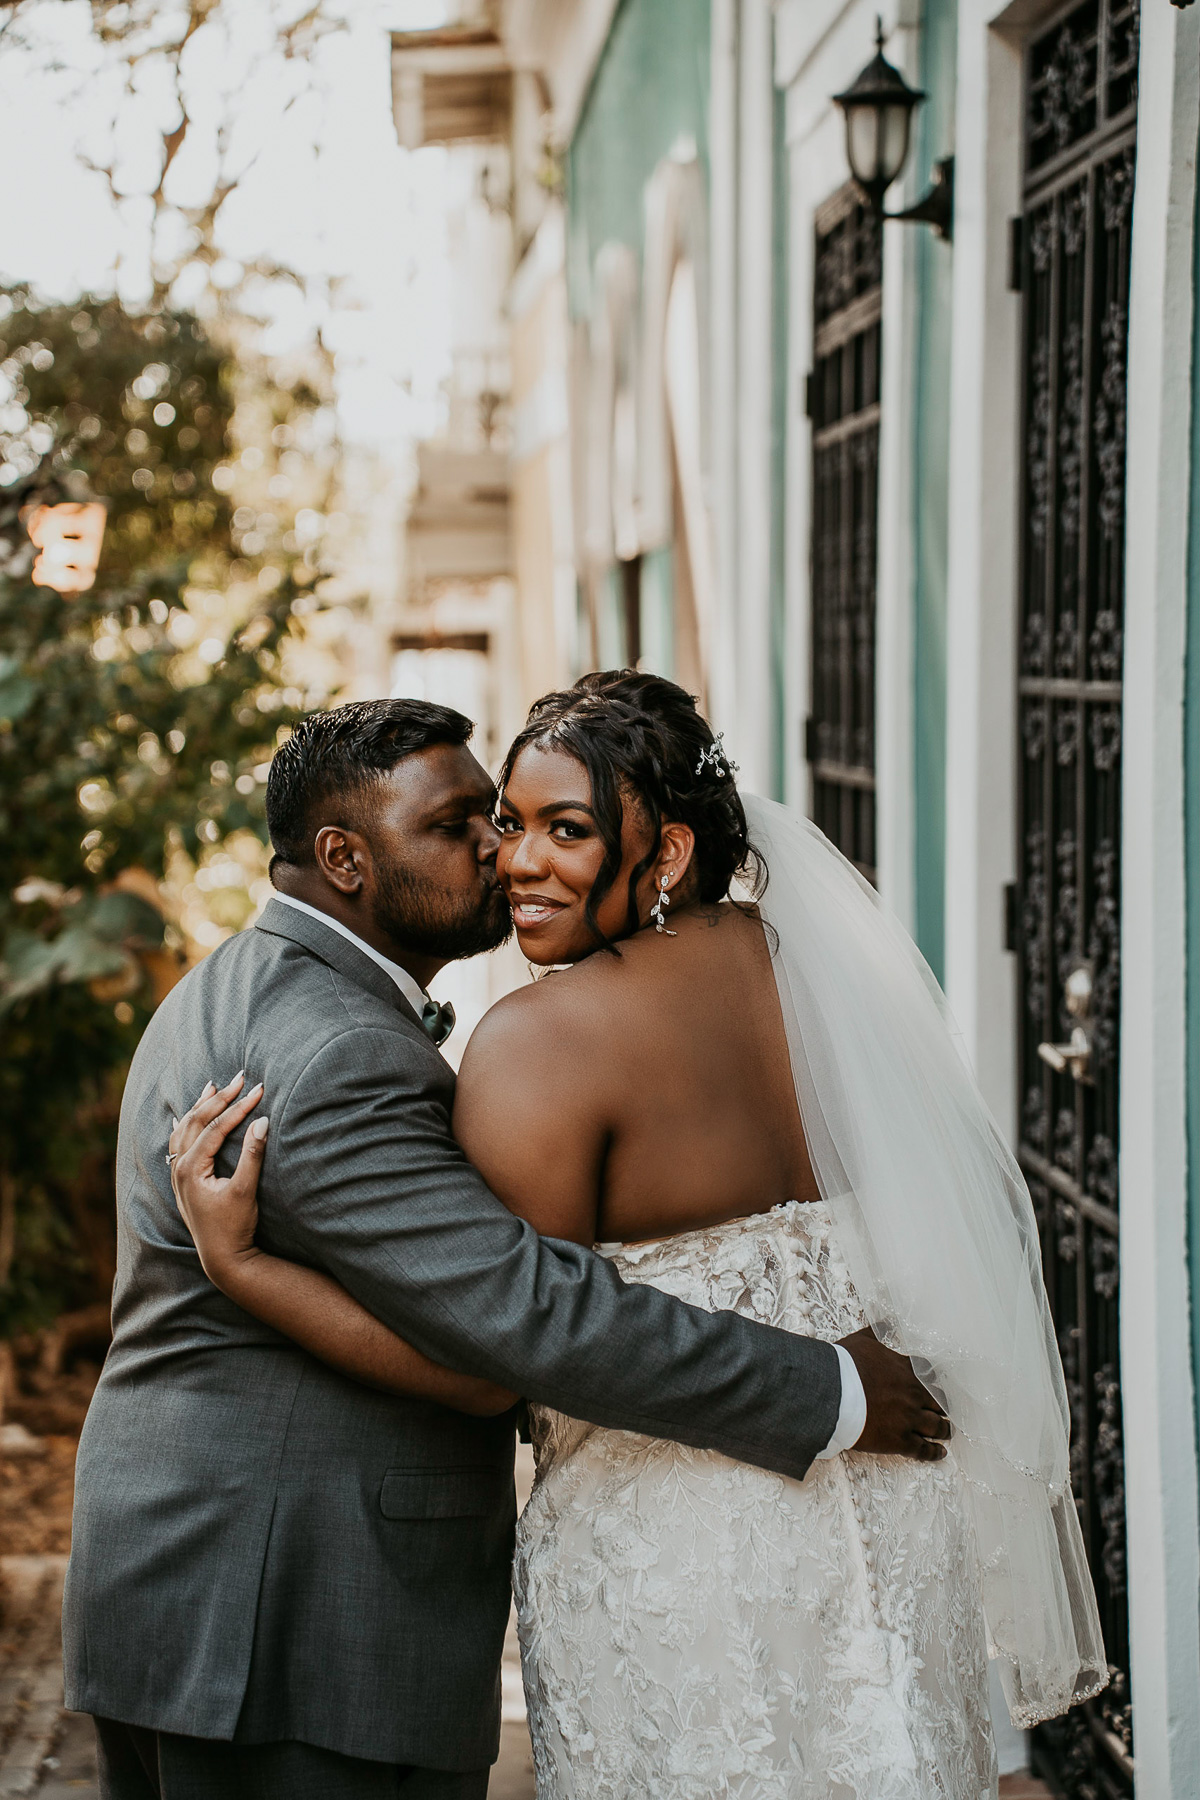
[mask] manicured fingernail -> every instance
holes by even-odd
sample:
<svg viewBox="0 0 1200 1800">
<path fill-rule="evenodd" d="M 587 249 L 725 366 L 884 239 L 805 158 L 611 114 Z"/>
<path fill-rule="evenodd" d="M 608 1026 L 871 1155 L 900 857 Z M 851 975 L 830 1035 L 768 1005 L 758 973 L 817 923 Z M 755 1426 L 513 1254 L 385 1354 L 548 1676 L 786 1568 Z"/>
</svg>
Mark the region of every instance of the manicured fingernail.
<svg viewBox="0 0 1200 1800">
<path fill-rule="evenodd" d="M 203 1090 L 200 1096 L 200 1100 L 204 1100 L 216 1091 L 215 1083 L 210 1079 Z"/>
<path fill-rule="evenodd" d="M 257 1142 L 266 1138 L 269 1126 L 269 1121 L 266 1117 L 254 1121 L 250 1128 L 250 1134 Z"/>
<path fill-rule="evenodd" d="M 244 1068 L 237 1072 L 227 1085 L 232 1088 L 243 1079 L 245 1073 Z"/>
<path fill-rule="evenodd" d="M 263 1084 L 260 1080 L 249 1091 L 246 1097 L 248 1099 L 253 1099 L 254 1096 L 259 1095 L 263 1092 Z"/>
<path fill-rule="evenodd" d="M 172 1115 L 172 1126 L 173 1130 L 178 1130 L 179 1126 L 179 1120 Z"/>
</svg>

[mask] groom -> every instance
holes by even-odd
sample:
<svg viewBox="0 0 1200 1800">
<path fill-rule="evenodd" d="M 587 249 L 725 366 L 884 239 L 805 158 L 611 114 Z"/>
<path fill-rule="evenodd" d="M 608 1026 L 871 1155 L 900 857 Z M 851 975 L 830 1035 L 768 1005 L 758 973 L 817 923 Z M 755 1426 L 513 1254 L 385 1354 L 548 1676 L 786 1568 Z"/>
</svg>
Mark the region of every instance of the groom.
<svg viewBox="0 0 1200 1800">
<path fill-rule="evenodd" d="M 941 1453 L 915 1433 L 918 1412 L 932 1404 L 904 1361 L 869 1340 L 846 1350 L 684 1305 L 649 1286 L 624 1286 L 605 1260 L 573 1244 L 541 1238 L 493 1198 L 449 1131 L 454 1078 L 436 1048 L 443 1021 L 422 990 L 445 962 L 500 945 L 510 922 L 496 879 L 492 784 L 467 747 L 471 723 L 448 709 L 410 701 L 372 701 L 309 717 L 275 757 L 266 797 L 277 895 L 254 928 L 222 945 L 180 983 L 156 1013 L 133 1061 L 122 1108 L 117 1174 L 119 1245 L 113 1344 L 81 1439 L 64 1626 L 67 1705 L 96 1714 L 103 1793 L 111 1800 L 482 1800 L 498 1739 L 499 1661 L 508 1608 L 513 1519 L 513 1414 L 481 1419 L 355 1385 L 250 1317 L 208 1283 L 174 1203 L 164 1151 L 171 1126 L 209 1079 L 244 1067 L 266 1082 L 274 1121 L 260 1185 L 260 1241 L 282 1255 L 325 1268 L 385 1323 L 432 1358 L 596 1423 L 681 1440 L 802 1478 L 814 1457 L 852 1445 L 914 1456 Z"/>
</svg>

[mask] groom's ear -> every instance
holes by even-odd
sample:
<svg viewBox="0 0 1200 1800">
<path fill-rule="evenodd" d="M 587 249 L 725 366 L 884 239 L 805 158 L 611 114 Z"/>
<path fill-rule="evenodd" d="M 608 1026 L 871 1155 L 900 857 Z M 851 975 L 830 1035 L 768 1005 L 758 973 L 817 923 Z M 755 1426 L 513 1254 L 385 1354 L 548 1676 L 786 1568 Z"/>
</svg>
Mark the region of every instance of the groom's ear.
<svg viewBox="0 0 1200 1800">
<path fill-rule="evenodd" d="M 370 869 L 370 854 L 362 834 L 337 826 L 322 826 L 314 837 L 314 856 L 318 867 L 325 878 L 339 893 L 350 896 L 361 892 Z"/>
</svg>

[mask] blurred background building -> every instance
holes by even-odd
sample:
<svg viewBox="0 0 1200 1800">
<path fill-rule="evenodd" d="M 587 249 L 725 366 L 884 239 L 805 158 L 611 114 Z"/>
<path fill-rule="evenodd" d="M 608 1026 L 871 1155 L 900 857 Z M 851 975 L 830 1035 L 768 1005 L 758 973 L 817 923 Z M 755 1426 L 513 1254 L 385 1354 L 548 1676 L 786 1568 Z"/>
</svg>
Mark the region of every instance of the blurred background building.
<svg viewBox="0 0 1200 1800">
<path fill-rule="evenodd" d="M 1131 1795 L 1171 1797 L 1194 1793 L 1200 1777 L 1200 1618 L 1195 1389 L 1200 1092 L 1200 797 L 1195 292 L 1200 22 L 1194 9 L 1122 0 L 893 0 L 882 13 L 887 59 L 924 96 L 888 209 L 953 194 L 946 236 L 922 222 L 885 225 L 851 177 L 840 96 L 872 56 L 876 5 L 844 0 L 502 0 L 393 38 L 393 93 L 401 142 L 447 144 L 463 165 L 463 315 L 486 300 L 492 323 L 462 328 L 471 431 L 502 417 L 504 455 L 472 506 L 506 506 L 511 554 L 486 632 L 491 702 L 502 738 L 535 694 L 590 667 L 634 662 L 680 679 L 726 732 L 747 784 L 807 809 L 908 923 L 947 992 L 981 1083 L 1031 1182 L 1074 1414 L 1075 1481 L 1115 1675 L 1107 1696 L 1033 1739 L 1034 1762 L 1063 1794 Z M 433 485 L 417 499 L 409 546 L 423 542 Z M 484 634 L 453 644 L 464 668 Z M 409 608 L 423 602 L 412 549 Z"/>
</svg>

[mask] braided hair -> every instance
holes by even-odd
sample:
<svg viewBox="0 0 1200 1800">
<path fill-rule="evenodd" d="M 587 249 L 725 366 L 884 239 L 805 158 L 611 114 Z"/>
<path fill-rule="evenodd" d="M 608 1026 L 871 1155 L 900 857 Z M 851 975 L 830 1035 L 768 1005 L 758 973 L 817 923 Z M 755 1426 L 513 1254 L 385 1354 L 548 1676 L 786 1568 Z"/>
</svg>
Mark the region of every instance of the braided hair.
<svg viewBox="0 0 1200 1800">
<path fill-rule="evenodd" d="M 651 846 L 629 875 L 627 933 L 638 929 L 637 886 L 659 856 L 664 822 L 687 824 L 696 836 L 692 866 L 698 877 L 697 899 L 709 905 L 725 900 L 736 877 L 756 900 L 766 888 L 766 864 L 750 843 L 746 818 L 729 760 L 691 695 L 668 679 L 630 669 L 588 673 L 568 689 L 547 694 L 533 704 L 525 725 L 508 750 L 498 784 L 505 789 L 521 752 L 531 746 L 560 747 L 584 766 L 590 780 L 592 806 L 606 855 L 585 907 L 585 918 L 602 946 L 615 948 L 598 925 L 595 909 L 611 889 L 621 867 L 625 801 L 641 807 L 652 830 Z"/>
</svg>

